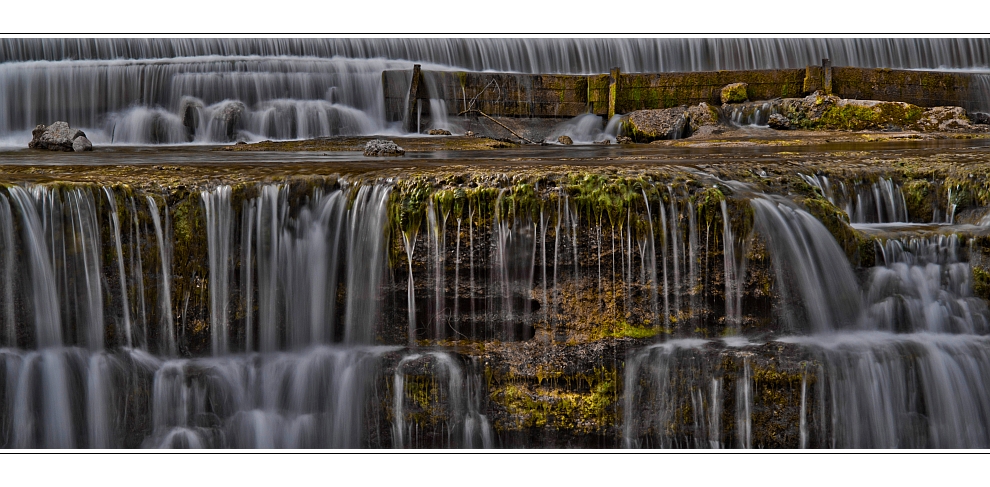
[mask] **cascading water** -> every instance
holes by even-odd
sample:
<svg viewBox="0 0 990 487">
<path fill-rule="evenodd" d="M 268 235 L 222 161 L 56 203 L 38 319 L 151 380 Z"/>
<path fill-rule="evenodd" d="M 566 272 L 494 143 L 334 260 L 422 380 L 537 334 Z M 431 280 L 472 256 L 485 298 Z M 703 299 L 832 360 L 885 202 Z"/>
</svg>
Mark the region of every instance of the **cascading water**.
<svg viewBox="0 0 990 487">
<path fill-rule="evenodd" d="M 535 73 L 601 74 L 618 65 L 625 72 L 707 71 L 741 69 L 803 68 L 829 57 L 834 65 L 915 69 L 986 69 L 990 64 L 990 43 L 985 39 L 1 39 L 0 48 L 0 145 L 23 147 L 30 139 L 33 126 L 61 120 L 84 130 L 95 144 L 229 143 L 238 140 L 287 139 L 402 132 L 400 125 L 386 120 L 382 89 L 383 70 L 409 70 L 414 62 L 430 70 L 460 70 Z M 442 98 L 430 99 L 431 127 L 450 128 Z M 741 118 L 736 122 L 764 124 L 772 109 L 768 106 Z M 603 138 L 596 133 L 593 141 L 612 139 L 616 133 L 606 130 Z"/>
<path fill-rule="evenodd" d="M 980 379 L 990 371 L 990 312 L 986 300 L 982 227 L 934 225 L 867 236 L 845 222 L 835 190 L 840 179 L 780 172 L 774 186 L 713 175 L 725 168 L 612 167 L 482 175 L 454 172 L 405 177 L 377 173 L 242 180 L 177 187 L 24 182 L 0 187 L 0 445 L 23 448 L 363 448 L 574 447 L 984 447 L 990 444 L 989 399 Z M 855 187 L 886 201 L 911 187 L 885 175 Z M 927 218 L 892 203 L 889 223 Z M 960 214 L 971 219 L 978 208 L 960 198 Z"/>
</svg>

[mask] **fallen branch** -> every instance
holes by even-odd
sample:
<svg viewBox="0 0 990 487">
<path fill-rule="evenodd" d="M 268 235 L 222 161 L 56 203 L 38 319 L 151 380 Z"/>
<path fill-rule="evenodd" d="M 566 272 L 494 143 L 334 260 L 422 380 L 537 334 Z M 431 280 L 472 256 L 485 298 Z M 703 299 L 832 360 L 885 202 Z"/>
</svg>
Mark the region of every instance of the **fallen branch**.
<svg viewBox="0 0 990 487">
<path fill-rule="evenodd" d="M 473 108 L 459 113 L 459 117 L 468 113 L 475 112 L 481 115 L 502 127 L 516 137 L 530 144 L 538 144 L 538 143 L 520 135 L 502 123 L 478 109 Z"/>
</svg>

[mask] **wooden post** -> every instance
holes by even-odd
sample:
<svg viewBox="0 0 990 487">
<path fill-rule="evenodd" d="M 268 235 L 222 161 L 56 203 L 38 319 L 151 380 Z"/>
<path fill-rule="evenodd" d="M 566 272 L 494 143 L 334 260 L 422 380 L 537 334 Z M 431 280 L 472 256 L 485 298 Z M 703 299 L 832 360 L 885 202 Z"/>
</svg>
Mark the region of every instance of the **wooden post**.
<svg viewBox="0 0 990 487">
<path fill-rule="evenodd" d="M 832 67 L 829 59 L 822 59 L 823 83 L 823 89 L 826 95 L 832 95 Z"/>
<path fill-rule="evenodd" d="M 620 74 L 620 68 L 614 67 L 610 72 L 608 98 L 608 119 L 611 119 L 615 115 L 617 94 L 617 85 Z"/>
<path fill-rule="evenodd" d="M 404 127 L 407 132 L 411 132 L 416 122 L 416 118 L 421 74 L 421 65 L 415 64 L 413 68 L 412 77 L 410 84 L 410 89 L 408 97 L 408 108 L 404 122 L 405 127 Z"/>
</svg>

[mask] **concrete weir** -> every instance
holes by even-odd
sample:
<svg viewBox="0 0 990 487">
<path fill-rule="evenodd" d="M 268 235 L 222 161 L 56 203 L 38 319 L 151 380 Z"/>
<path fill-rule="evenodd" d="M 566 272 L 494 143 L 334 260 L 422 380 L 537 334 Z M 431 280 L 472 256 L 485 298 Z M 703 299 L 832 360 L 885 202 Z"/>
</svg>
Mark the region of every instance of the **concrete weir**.
<svg viewBox="0 0 990 487">
<path fill-rule="evenodd" d="M 387 70 L 381 74 L 387 121 L 403 121 L 415 128 L 416 120 L 409 121 L 409 117 L 419 117 L 422 127 L 428 119 L 481 112 L 494 117 L 537 118 L 567 118 L 589 113 L 608 117 L 641 109 L 667 108 L 704 102 L 719 106 L 720 89 L 727 84 L 741 82 L 748 83 L 747 93 L 750 101 L 802 96 L 818 90 L 844 98 L 853 99 L 906 102 L 923 107 L 960 106 L 970 110 L 986 110 L 986 97 L 980 94 L 974 73 L 849 67 L 834 67 L 826 58 L 820 66 L 808 66 L 803 69 L 748 70 L 657 73 L 622 73 L 619 67 L 606 74 L 571 75 L 419 70 Z"/>
</svg>

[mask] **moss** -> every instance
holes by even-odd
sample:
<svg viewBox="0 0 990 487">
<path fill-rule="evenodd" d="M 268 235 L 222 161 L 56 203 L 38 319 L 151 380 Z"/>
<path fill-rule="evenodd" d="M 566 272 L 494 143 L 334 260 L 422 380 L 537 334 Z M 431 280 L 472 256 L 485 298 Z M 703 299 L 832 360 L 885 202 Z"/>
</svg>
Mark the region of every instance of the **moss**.
<svg viewBox="0 0 990 487">
<path fill-rule="evenodd" d="M 920 222 L 928 222 L 932 221 L 932 215 L 936 204 L 935 185 L 929 181 L 923 180 L 911 180 L 902 185 L 902 192 L 904 196 L 909 217 L 911 221 Z"/>
<path fill-rule="evenodd" d="M 990 270 L 981 265 L 972 265 L 973 279 L 973 289 L 974 295 L 985 300 L 990 300 Z"/>
<path fill-rule="evenodd" d="M 806 198 L 800 201 L 812 215 L 821 222 L 837 241 L 852 263 L 862 266 L 872 266 L 875 261 L 875 247 L 872 239 L 850 227 L 848 215 L 827 200 L 821 197 L 814 198 Z"/>
<path fill-rule="evenodd" d="M 598 367 L 592 373 L 573 376 L 562 376 L 549 382 L 537 384 L 517 377 L 501 377 L 503 383 L 497 384 L 498 378 L 491 377 L 490 398 L 506 414 L 495 421 L 494 425 L 497 430 L 506 431 L 532 429 L 548 429 L 568 431 L 577 434 L 599 434 L 614 426 L 616 419 L 615 407 L 618 397 L 618 376 L 616 371 Z"/>
</svg>

